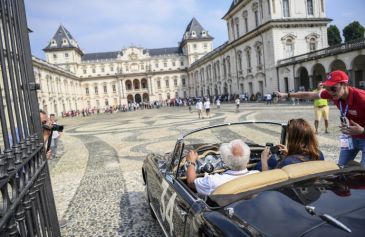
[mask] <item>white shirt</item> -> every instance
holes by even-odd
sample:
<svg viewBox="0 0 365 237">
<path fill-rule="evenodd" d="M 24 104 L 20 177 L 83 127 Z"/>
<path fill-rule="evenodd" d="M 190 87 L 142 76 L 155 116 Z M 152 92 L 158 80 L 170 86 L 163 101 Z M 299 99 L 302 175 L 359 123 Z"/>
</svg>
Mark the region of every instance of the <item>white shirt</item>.
<svg viewBox="0 0 365 237">
<path fill-rule="evenodd" d="M 204 102 L 204 107 L 205 109 L 209 109 L 210 107 L 210 103 L 211 102 L 208 101 Z"/>
<path fill-rule="evenodd" d="M 219 98 L 216 102 L 217 107 L 219 104 L 220 106 L 220 102 Z"/>
<path fill-rule="evenodd" d="M 240 103 L 240 99 L 237 98 L 235 101 L 238 106 Z"/>
<path fill-rule="evenodd" d="M 196 103 L 196 109 L 201 110 L 202 110 L 203 106 L 203 103 L 200 101 Z"/>
<path fill-rule="evenodd" d="M 249 171 L 245 169 L 241 171 L 236 171 L 228 170 L 221 174 L 208 175 L 207 172 L 204 177 L 198 178 L 195 179 L 194 182 L 197 192 L 204 195 L 209 195 L 219 186 L 223 184 L 236 178 L 255 173 L 260 172 L 256 170 Z"/>
</svg>

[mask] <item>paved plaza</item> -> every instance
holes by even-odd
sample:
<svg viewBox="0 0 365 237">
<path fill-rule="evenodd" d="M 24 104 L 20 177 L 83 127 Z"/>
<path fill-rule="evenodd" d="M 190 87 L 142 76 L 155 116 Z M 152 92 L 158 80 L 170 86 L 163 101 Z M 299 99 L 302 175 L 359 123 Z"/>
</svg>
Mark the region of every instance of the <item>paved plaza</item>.
<svg viewBox="0 0 365 237">
<path fill-rule="evenodd" d="M 191 114 L 187 107 L 175 107 L 108 114 L 95 115 L 88 117 L 80 117 L 60 119 L 58 123 L 66 125 L 65 132 L 61 139 L 58 158 L 49 161 L 52 182 L 59 219 L 65 220 L 66 224 L 61 230 L 62 236 L 73 236 L 77 237 L 90 236 L 163 236 L 158 224 L 150 215 L 148 207 L 144 197 L 144 188 L 141 173 L 141 169 L 144 157 L 150 152 L 161 153 L 170 152 L 180 133 L 196 128 L 226 122 L 234 122 L 244 120 L 269 120 L 285 122 L 292 118 L 305 118 L 313 125 L 314 112 L 311 104 L 294 106 L 287 104 L 269 105 L 252 103 L 253 104 L 241 104 L 240 111 L 235 113 L 235 104 L 223 104 L 220 110 L 213 108 L 211 112 L 211 118 L 199 119 L 194 109 Z M 331 105 L 329 134 L 325 134 L 323 121 L 320 122 L 319 142 L 326 159 L 337 160 L 339 150 L 338 145 L 339 130 L 338 125 L 339 111 Z"/>
</svg>

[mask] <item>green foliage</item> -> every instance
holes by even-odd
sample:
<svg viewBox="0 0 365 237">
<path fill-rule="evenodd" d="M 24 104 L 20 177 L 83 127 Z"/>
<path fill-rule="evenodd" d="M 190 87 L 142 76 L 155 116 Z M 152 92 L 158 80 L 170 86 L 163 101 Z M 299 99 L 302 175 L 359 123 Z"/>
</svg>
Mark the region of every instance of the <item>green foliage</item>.
<svg viewBox="0 0 365 237">
<path fill-rule="evenodd" d="M 328 45 L 331 46 L 336 45 L 341 43 L 342 41 L 340 34 L 340 32 L 337 26 L 335 25 L 330 25 L 327 29 Z"/>
<path fill-rule="evenodd" d="M 365 29 L 358 21 L 354 21 L 348 25 L 343 29 L 343 35 L 345 39 L 345 43 L 346 42 L 357 39 L 365 37 L 364 36 Z"/>
</svg>

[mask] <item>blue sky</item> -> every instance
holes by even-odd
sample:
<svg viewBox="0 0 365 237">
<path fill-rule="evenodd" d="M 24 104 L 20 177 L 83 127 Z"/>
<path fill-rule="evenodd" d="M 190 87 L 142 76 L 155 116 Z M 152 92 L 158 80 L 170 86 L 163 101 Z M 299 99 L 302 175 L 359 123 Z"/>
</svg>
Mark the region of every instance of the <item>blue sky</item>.
<svg viewBox="0 0 365 237">
<path fill-rule="evenodd" d="M 64 25 L 78 42 L 80 47 L 85 53 L 115 51 L 133 45 L 148 48 L 176 47 L 181 39 L 185 29 L 190 20 L 195 17 L 214 38 L 214 47 L 219 46 L 227 40 L 226 22 L 221 19 L 228 9 L 232 1 L 227 0 L 101 0 L 25 0 L 27 14 L 28 26 L 34 31 L 30 35 L 31 46 L 33 55 L 41 58 L 45 58 L 42 50 L 49 42 L 60 24 Z M 336 24 L 342 34 L 342 29 L 352 21 L 357 20 L 365 27 L 365 0 L 326 0 L 326 13 L 328 17 L 334 20 L 331 24 Z"/>
</svg>

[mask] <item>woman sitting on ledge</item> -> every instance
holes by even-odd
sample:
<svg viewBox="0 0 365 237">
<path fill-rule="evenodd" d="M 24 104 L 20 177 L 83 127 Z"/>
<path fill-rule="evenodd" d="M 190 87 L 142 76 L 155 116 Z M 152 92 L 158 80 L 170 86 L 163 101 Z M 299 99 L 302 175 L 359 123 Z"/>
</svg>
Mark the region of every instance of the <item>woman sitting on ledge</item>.
<svg viewBox="0 0 365 237">
<path fill-rule="evenodd" d="M 289 120 L 287 128 L 287 147 L 281 144 L 277 145 L 279 148 L 280 154 L 284 156 L 284 159 L 283 159 L 277 163 L 275 155 L 271 155 L 269 146 L 265 148 L 261 155 L 261 170 L 263 171 L 268 170 L 274 168 L 281 168 L 287 165 L 303 162 L 309 161 L 320 160 L 324 160 L 323 153 L 319 150 L 318 143 L 316 136 L 312 128 L 306 120 L 300 118 L 298 119 L 293 119 Z M 258 165 L 258 169 L 260 169 L 260 165 Z"/>
</svg>

